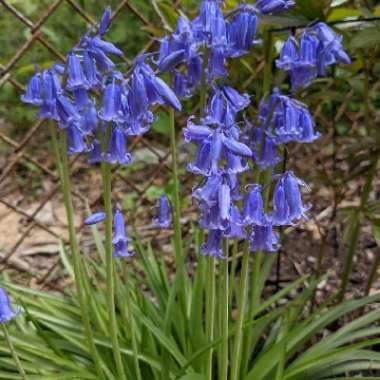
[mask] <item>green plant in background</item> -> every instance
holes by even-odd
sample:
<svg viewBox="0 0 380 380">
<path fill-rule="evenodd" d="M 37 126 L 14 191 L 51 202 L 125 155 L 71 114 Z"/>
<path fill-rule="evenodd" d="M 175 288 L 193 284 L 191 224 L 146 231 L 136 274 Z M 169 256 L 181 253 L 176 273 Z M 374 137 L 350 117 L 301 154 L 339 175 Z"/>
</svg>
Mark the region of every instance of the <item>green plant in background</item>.
<svg viewBox="0 0 380 380">
<path fill-rule="evenodd" d="M 328 327 L 338 320 L 379 301 L 380 295 L 344 301 L 335 306 L 333 296 L 316 308 L 310 308 L 320 280 L 303 276 L 269 297 L 264 291 L 276 254 L 263 252 L 275 250 L 278 240 L 271 227 L 292 224 L 307 212 L 300 197 L 299 186 L 305 185 L 289 171 L 271 179 L 272 170 L 280 160 L 276 153 L 277 146 L 293 141 L 310 142 L 317 138 L 306 107 L 275 90 L 270 97 L 274 37 L 268 30 L 263 43 L 266 63 L 258 123 L 249 133 L 262 132 L 255 141 L 239 142 L 235 122 L 236 114 L 248 105 L 248 99 L 223 83 L 225 58 L 245 55 L 253 42 L 257 13 L 269 24 L 275 20 L 278 2 L 257 1 L 256 8 L 241 6 L 227 15 L 229 44 L 222 38 L 224 17 L 216 0 L 204 0 L 201 9 L 201 18 L 191 26 L 197 31 L 189 45 L 186 19 L 180 18 L 172 40 L 162 39 L 159 57 L 154 56 L 155 72 L 146 61 L 151 57 L 139 57 L 125 79 L 108 56 L 122 56 L 120 49 L 102 40 L 112 13 L 106 11 L 97 31 L 86 35 L 68 56 L 66 68 L 58 65 L 34 75 L 23 100 L 41 107 L 40 115 L 57 121 L 60 127 L 59 135 L 52 124 L 52 139 L 68 217 L 71 256 L 60 244 L 60 253 L 67 272 L 75 280 L 76 292 L 69 288 L 60 296 L 23 288 L 13 283 L 4 274 L 4 285 L 23 307 L 23 312 L 4 333 L 14 360 L 5 346 L 0 346 L 0 379 L 168 379 L 199 380 L 204 379 L 323 380 L 358 374 L 362 376 L 380 368 L 380 355 L 371 348 L 380 343 L 378 321 L 380 311 L 375 309 L 334 331 Z M 135 231 L 131 239 L 127 236 L 122 215 L 119 209 L 112 210 L 111 164 L 128 164 L 132 155 L 126 150 L 125 137 L 145 133 L 153 121 L 150 106 L 157 104 L 169 104 L 169 128 L 156 123 L 157 132 L 165 135 L 169 132 L 172 158 L 171 205 L 160 203 L 159 222 L 168 227 L 173 212 L 174 235 L 173 244 L 176 266 L 174 280 L 169 274 L 161 252 L 155 252 L 150 245 L 143 245 Z M 181 210 L 175 110 L 182 111 L 177 96 L 188 96 L 200 89 L 201 125 L 195 125 L 190 117 L 184 138 L 199 143 L 197 160 L 188 167 L 194 172 L 207 176 L 203 185 L 194 189 L 193 194 L 202 213 L 200 220 L 201 227 L 208 230 L 208 240 L 201 244 L 205 232 L 193 227 L 186 245 L 181 227 Z M 91 163 L 101 162 L 105 211 L 90 215 L 88 219 L 97 249 L 96 258 L 81 254 L 74 227 L 67 154 L 89 152 Z M 289 72 L 293 91 L 307 85 L 318 75 L 325 75 L 324 70 L 313 71 L 317 42 L 334 52 L 334 57 L 318 55 L 323 65 L 348 60 L 337 37 L 322 23 L 307 28 L 310 46 L 305 47 L 307 55 L 300 59 L 306 31 L 301 40 L 292 35 L 283 48 L 277 65 Z M 237 202 L 233 180 L 253 152 L 256 183 L 248 195 L 241 217 L 233 216 L 231 199 Z M 360 210 L 377 223 L 367 198 L 378 159 L 372 159 Z M 177 19 L 165 2 L 154 2 L 154 8 L 168 28 L 173 28 Z M 186 271 L 186 259 L 194 247 L 199 256 L 192 277 Z M 254 225 L 241 253 L 238 243 L 230 245 L 230 239 L 247 237 L 241 226 Z M 301 0 L 297 6 L 307 16 L 318 13 L 318 18 L 324 18 L 322 8 L 310 9 Z M 156 74 L 168 71 L 172 74 L 176 94 Z M 89 89 L 103 92 L 103 102 L 98 111 Z M 132 239 L 137 256 L 134 261 L 119 259 L 133 255 L 128 248 Z M 105 243 L 101 238 L 96 223 L 105 220 Z M 296 115 L 296 119 L 280 119 L 283 108 Z M 269 213 L 272 180 L 277 182 L 274 188 L 273 211 Z M 249 249 L 256 253 L 251 274 Z M 152 199 L 158 197 L 157 188 L 151 187 Z M 281 7 L 291 7 L 293 1 L 283 1 Z M 213 80 L 214 85 L 210 94 L 208 86 Z M 240 276 L 237 267 L 242 257 Z M 133 198 L 125 198 L 126 203 L 133 202 Z M 357 244 L 353 239 L 352 253 Z"/>
</svg>

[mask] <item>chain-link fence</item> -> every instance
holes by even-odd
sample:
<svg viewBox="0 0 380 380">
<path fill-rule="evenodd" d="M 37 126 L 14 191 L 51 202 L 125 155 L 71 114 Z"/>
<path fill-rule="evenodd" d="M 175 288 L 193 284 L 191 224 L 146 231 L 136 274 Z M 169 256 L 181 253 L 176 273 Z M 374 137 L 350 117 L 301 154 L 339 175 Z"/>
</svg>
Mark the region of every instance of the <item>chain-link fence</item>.
<svg viewBox="0 0 380 380">
<path fill-rule="evenodd" d="M 58 252 L 57 239 L 67 244 L 64 210 L 62 205 L 59 182 L 50 151 L 48 130 L 46 120 L 40 119 L 32 125 L 24 126 L 23 132 L 14 133 L 14 129 L 0 126 L 0 139 L 3 144 L 0 174 L 0 269 L 13 268 L 25 273 L 41 286 L 53 278 L 59 268 L 60 258 Z M 157 234 L 150 224 L 151 210 L 157 191 L 167 185 L 170 178 L 170 156 L 165 136 L 158 135 L 158 142 L 148 136 L 138 137 L 131 141 L 129 148 L 136 157 L 136 164 L 126 169 L 115 168 L 114 185 L 116 197 L 130 212 L 133 223 L 139 226 L 139 234 L 149 236 Z M 0 67 L 0 91 L 6 86 L 11 86 L 19 97 L 25 90 L 25 82 L 21 83 L 15 73 L 19 62 L 25 58 L 30 50 L 36 47 L 47 50 L 56 62 L 64 62 L 66 51 L 61 51 L 59 45 L 53 43 L 45 26 L 62 7 L 69 7 L 72 14 L 81 17 L 85 26 L 95 25 L 94 17 L 75 0 L 53 0 L 43 13 L 33 22 L 10 1 L 0 0 L 0 12 L 14 18 L 14 22 L 20 23 L 29 30 L 28 38 L 19 46 L 14 46 L 12 54 Z M 336 127 L 344 121 L 349 123 L 353 131 L 359 129 L 363 119 L 363 110 L 350 108 L 350 101 L 358 95 L 355 89 L 340 88 L 342 101 L 335 102 L 336 106 L 327 114 L 316 92 L 308 98 L 318 126 L 326 131 L 321 141 L 307 148 L 300 147 L 298 154 L 304 154 L 302 149 L 307 149 L 308 163 L 323 166 L 334 179 L 338 158 L 335 148 L 327 159 L 323 148 L 339 137 Z M 77 223 L 78 233 L 83 233 L 82 220 L 86 202 L 95 210 L 101 203 L 101 185 L 99 176 L 88 168 L 81 158 L 75 157 L 70 163 L 73 180 L 74 201 L 78 211 Z M 128 12 L 129 17 L 133 16 L 140 27 L 147 31 L 149 37 L 139 53 L 147 51 L 155 44 L 155 38 L 148 32 L 155 28 L 154 24 L 128 0 L 121 0 L 113 4 L 113 26 L 123 22 L 123 12 Z M 322 206 L 315 212 L 312 227 L 305 227 L 323 238 L 334 224 L 339 201 L 333 186 L 326 198 L 326 207 Z M 264 67 L 263 57 L 257 54 L 254 69 L 248 69 L 239 87 L 243 90 L 250 89 L 255 80 L 260 80 Z M 337 82 L 333 78 L 324 83 L 321 93 L 335 88 Z M 373 91 L 380 88 L 380 78 L 370 78 Z M 302 272 L 297 263 L 291 261 L 297 273 Z M 180 0 L 173 4 L 174 9 L 180 6 Z M 129 59 L 125 58 L 126 65 L 132 65 Z M 10 104 L 8 112 L 13 113 Z M 165 238 L 171 232 L 164 232 Z M 331 245 L 337 249 L 337 242 Z M 291 154 L 297 156 L 297 150 Z M 186 186 L 186 177 L 182 184 Z M 192 210 L 189 203 L 188 212 Z"/>
</svg>

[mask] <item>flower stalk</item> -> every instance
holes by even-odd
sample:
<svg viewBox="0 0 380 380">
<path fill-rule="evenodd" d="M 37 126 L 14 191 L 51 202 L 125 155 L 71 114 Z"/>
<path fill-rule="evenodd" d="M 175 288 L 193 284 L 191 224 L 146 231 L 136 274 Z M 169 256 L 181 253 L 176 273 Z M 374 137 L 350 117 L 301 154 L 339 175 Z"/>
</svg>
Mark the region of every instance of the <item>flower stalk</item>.
<svg viewBox="0 0 380 380">
<path fill-rule="evenodd" d="M 113 354 L 119 379 L 122 380 L 126 379 L 124 368 L 121 357 L 118 335 L 118 330 L 116 317 L 115 300 L 114 277 L 115 273 L 113 253 L 112 234 L 113 215 L 112 208 L 112 186 L 111 165 L 107 162 L 101 162 L 101 168 L 103 187 L 103 196 L 104 210 L 106 214 L 105 223 L 105 242 L 106 264 L 106 294 L 111 337 Z M 110 125 L 107 123 L 107 131 L 102 140 L 102 150 L 105 151 L 105 147 L 107 146 L 110 134 Z"/>
<path fill-rule="evenodd" d="M 74 220 L 74 216 L 72 200 L 70 189 L 70 180 L 68 160 L 66 153 L 67 149 L 67 144 L 66 131 L 62 129 L 59 133 L 59 142 L 57 135 L 56 126 L 52 123 L 50 123 L 50 128 L 53 146 L 62 190 L 64 198 L 64 202 L 66 211 L 69 233 L 70 246 L 72 254 L 76 289 L 80 306 L 81 314 L 84 324 L 87 340 L 97 375 L 101 379 L 105 379 L 101 366 L 99 355 L 94 340 L 89 314 L 87 308 L 87 302 L 83 284 L 84 282 L 82 266 L 80 255 L 79 247 L 76 235 Z"/>
<path fill-rule="evenodd" d="M 19 373 L 22 379 L 23 380 L 28 380 L 26 373 L 23 367 L 16 351 L 10 337 L 7 327 L 5 323 L 1 324 L 4 337 L 6 341 L 8 347 L 11 353 Z"/>
</svg>

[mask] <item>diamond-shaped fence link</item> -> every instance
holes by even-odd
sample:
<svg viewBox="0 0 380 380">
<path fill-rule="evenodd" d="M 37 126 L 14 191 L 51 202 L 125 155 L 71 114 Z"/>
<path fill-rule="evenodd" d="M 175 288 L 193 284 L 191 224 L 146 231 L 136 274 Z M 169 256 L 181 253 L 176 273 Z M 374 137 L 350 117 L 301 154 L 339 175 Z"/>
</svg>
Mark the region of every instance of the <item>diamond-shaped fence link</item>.
<svg viewBox="0 0 380 380">
<path fill-rule="evenodd" d="M 62 239 L 62 243 L 67 243 L 64 220 L 64 210 L 61 209 L 59 180 L 53 162 L 49 144 L 42 141 L 47 139 L 47 120 L 41 119 L 26 128 L 22 136 L 18 133 L 16 137 L 5 128 L 0 128 L 0 140 L 6 148 L 0 163 L 0 225 L 4 226 L 0 230 L 0 270 L 10 267 L 27 271 L 42 284 L 50 278 L 60 261 L 57 255 L 57 243 L 52 248 L 50 242 Z M 166 184 L 170 177 L 170 155 L 167 148 L 160 148 L 145 136 L 136 138 L 130 142 L 129 149 L 138 156 L 149 157 L 149 164 L 136 171 L 114 168 L 115 193 L 118 200 L 126 203 L 133 211 L 135 220 L 143 232 L 151 230 L 151 236 L 156 233 L 149 227 L 150 220 L 148 216 L 135 213 L 142 204 L 149 211 L 152 205 L 152 193 Z M 15 73 L 18 64 L 37 44 L 39 49 L 46 49 L 57 62 L 64 62 L 66 53 L 49 39 L 45 27 L 62 6 L 70 7 L 72 14 L 79 15 L 87 26 L 97 27 L 93 18 L 77 0 L 52 0 L 37 20 L 33 21 L 17 8 L 14 1 L 0 0 L 0 12 L 12 17 L 30 31 L 26 39 L 20 46 L 16 46 L 12 56 L 0 65 L 0 92 L 6 85 L 11 86 L 19 96 L 25 91 L 25 83 L 21 83 Z M 70 160 L 73 183 L 73 191 L 75 206 L 81 211 L 77 221 L 78 234 L 83 232 L 82 218 L 86 203 L 93 208 L 99 207 L 101 203 L 101 186 L 99 178 L 77 157 Z M 354 123 L 361 118 L 360 112 L 355 114 L 347 110 L 347 106 L 354 92 L 350 91 L 343 102 L 336 111 L 334 120 L 328 120 L 323 114 L 321 104 L 315 107 L 314 112 L 317 122 L 329 128 L 344 118 L 348 118 Z M 154 29 L 154 24 L 128 0 L 113 1 L 113 25 L 117 25 L 121 13 L 126 10 L 148 31 Z M 243 90 L 247 88 L 256 80 L 260 80 L 265 63 L 259 57 L 255 68 L 240 85 Z M 49 264 L 27 260 L 28 265 L 18 258 L 40 252 L 46 255 Z M 155 44 L 155 39 L 151 35 L 146 45 L 142 47 L 139 54 L 148 50 Z M 129 58 L 123 57 L 128 67 L 134 63 Z M 15 184 L 20 171 L 23 182 Z M 174 3 L 174 9 L 180 5 L 180 0 Z M 39 178 L 38 186 L 34 184 L 35 178 Z M 125 198 L 130 192 L 133 196 Z M 380 80 L 375 86 L 380 87 Z M 326 140 L 332 137 L 328 134 Z"/>
</svg>

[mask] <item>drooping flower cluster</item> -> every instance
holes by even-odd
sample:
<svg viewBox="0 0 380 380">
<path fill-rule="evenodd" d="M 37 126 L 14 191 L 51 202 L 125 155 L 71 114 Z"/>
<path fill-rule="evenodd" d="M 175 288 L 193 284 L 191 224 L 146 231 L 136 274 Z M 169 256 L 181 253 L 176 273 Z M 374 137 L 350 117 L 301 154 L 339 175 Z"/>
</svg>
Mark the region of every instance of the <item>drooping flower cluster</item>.
<svg viewBox="0 0 380 380">
<path fill-rule="evenodd" d="M 254 162 L 262 169 L 274 166 L 280 161 L 277 151 L 278 146 L 289 142 L 310 143 L 319 138 L 320 134 L 314 130 L 315 124 L 313 119 L 306 105 L 296 100 L 281 94 L 279 90 L 275 87 L 268 101 L 264 99 L 260 102 L 257 123 L 257 127 L 255 127 L 248 121 L 246 121 L 246 129 L 244 139 L 254 152 Z"/>
<path fill-rule="evenodd" d="M 227 77 L 226 60 L 231 57 L 238 57 L 248 53 L 251 46 L 255 43 L 256 27 L 256 9 L 247 5 L 241 5 L 235 14 L 229 19 L 225 18 L 221 9 L 221 0 L 204 0 L 201 5 L 199 16 L 191 21 L 182 16 L 179 17 L 177 26 L 174 32 L 169 36 L 164 37 L 161 41 L 157 65 L 161 72 L 169 71 L 173 72 L 173 84 L 176 94 L 180 96 L 191 96 L 193 92 L 199 85 L 201 81 L 204 62 L 207 58 L 206 76 L 210 84 L 214 79 Z M 208 52 L 207 57 L 201 52 L 205 46 Z"/>
<path fill-rule="evenodd" d="M 108 7 L 103 16 L 97 32 L 93 36 L 89 30 L 81 39 L 78 45 L 69 52 L 65 65 L 55 65 L 50 69 L 36 72 L 29 83 L 26 94 L 21 99 L 40 108 L 39 116 L 54 120 L 59 127 L 67 130 L 68 154 L 89 152 L 89 163 L 96 163 L 104 160 L 112 164 L 127 164 L 133 159 L 126 146 L 127 136 L 141 135 L 149 129 L 154 120 L 154 116 L 150 110 L 153 105 L 166 103 L 180 112 L 181 104 L 172 90 L 156 73 L 143 57 L 138 58 L 132 70 L 129 78 L 125 79 L 109 56 L 121 57 L 123 53 L 111 43 L 104 40 L 103 37 L 109 25 L 111 12 Z M 105 152 L 101 150 L 102 140 L 106 140 L 107 128 L 110 136 Z M 101 94 L 101 104 L 97 105 L 95 93 Z"/>
<path fill-rule="evenodd" d="M 338 62 L 342 62 L 346 64 L 352 63 L 350 59 L 344 50 L 342 44 L 342 36 L 336 34 L 332 29 L 322 22 L 318 22 L 315 26 L 306 29 L 298 40 L 290 34 L 282 48 L 279 59 L 276 62 L 277 67 L 289 73 L 293 91 L 306 87 L 318 76 L 325 76 L 327 67 Z"/>
<path fill-rule="evenodd" d="M 304 218 L 309 207 L 302 204 L 301 189 L 308 186 L 290 171 L 277 175 L 274 168 L 281 160 L 278 147 L 291 142 L 310 143 L 318 138 L 313 119 L 306 105 L 274 89 L 268 100 L 264 99 L 260 102 L 258 117 L 254 124 L 245 119 L 246 130 L 243 135 L 239 129 L 238 114 L 250 104 L 249 96 L 240 94 L 230 86 L 217 84 L 218 78 L 226 79 L 228 73 L 225 60 L 243 55 L 255 44 L 257 17 L 263 14 L 270 14 L 285 11 L 296 3 L 291 0 L 257 1 L 254 6 L 242 4 L 225 19 L 221 8 L 222 2 L 214 0 L 203 0 L 199 16 L 192 21 L 180 17 L 177 28 L 172 35 L 161 40 L 158 64 L 162 71 L 172 71 L 175 91 L 179 96 L 190 96 L 202 80 L 202 67 L 208 84 L 213 89 L 203 115 L 197 123 L 194 116 L 190 117 L 184 132 L 185 142 L 197 144 L 196 159 L 187 166 L 189 172 L 205 177 L 203 182 L 193 189 L 193 198 L 200 211 L 199 225 L 208 231 L 208 238 L 201 248 L 202 254 L 223 257 L 222 241 L 224 237 L 249 238 L 251 250 L 275 251 L 278 246 L 278 236 L 273 227 L 277 226 L 294 225 Z M 339 61 L 348 62 L 349 58 L 343 51 L 340 38 L 321 23 L 306 32 L 308 36 L 298 46 L 291 37 L 284 46 L 277 65 L 290 72 L 293 89 L 309 84 L 313 78 L 309 72 L 325 75 L 325 67 Z M 239 211 L 239 202 L 242 198 L 238 175 L 250 169 L 250 159 L 262 170 L 272 168 L 275 185 L 271 207 L 267 209 L 264 205 L 262 185 L 254 184 L 250 186 L 243 203 L 243 210 Z M 312 48 L 307 44 L 307 39 L 313 39 Z M 202 55 L 201 48 L 208 53 Z"/>
<path fill-rule="evenodd" d="M 167 104 L 179 112 L 182 108 L 177 96 L 165 82 L 157 76 L 157 72 L 147 63 L 147 56 L 138 57 L 128 78 L 124 77 L 110 57 L 120 57 L 124 54 L 115 45 L 103 39 L 110 23 L 111 11 L 108 7 L 102 17 L 97 33 L 93 34 L 90 30 L 83 36 L 77 46 L 71 50 L 67 56 L 65 65 L 54 65 L 51 69 L 39 71 L 31 78 L 26 93 L 21 99 L 25 102 L 40 107 L 39 116 L 55 121 L 61 129 L 66 129 L 68 154 L 89 153 L 89 163 L 97 163 L 103 161 L 113 164 L 126 165 L 132 160 L 132 155 L 127 149 L 127 137 L 141 135 L 148 131 L 155 118 L 151 110 L 151 106 Z M 130 256 L 127 246 L 129 240 L 125 233 L 123 216 L 117 208 L 114 214 L 114 256 Z M 100 223 L 105 217 L 103 212 L 94 214 L 85 220 L 86 224 Z M 100 95 L 100 104 L 97 104 L 96 95 Z M 159 65 L 159 70 L 163 70 L 162 61 Z"/>
</svg>

